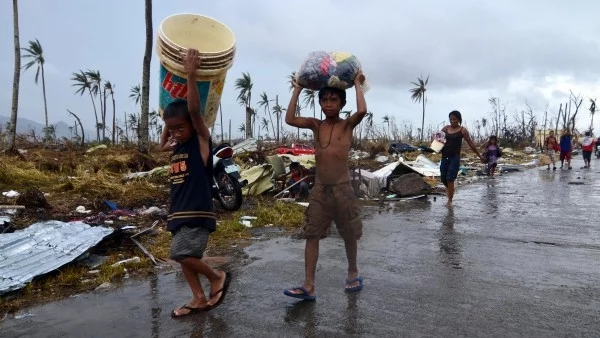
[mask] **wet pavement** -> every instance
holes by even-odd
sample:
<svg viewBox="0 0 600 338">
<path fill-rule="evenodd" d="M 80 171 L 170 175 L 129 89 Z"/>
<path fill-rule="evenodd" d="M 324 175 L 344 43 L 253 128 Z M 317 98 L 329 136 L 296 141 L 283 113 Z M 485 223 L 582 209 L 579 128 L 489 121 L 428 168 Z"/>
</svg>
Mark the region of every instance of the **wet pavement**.
<svg viewBox="0 0 600 338">
<path fill-rule="evenodd" d="M 355 336 L 376 337 L 414 336 L 437 337 L 471 336 L 484 337 L 513 337 L 598 336 L 600 329 L 600 224 L 597 210 L 600 205 L 600 161 L 593 160 L 593 169 L 549 172 L 539 168 L 503 176 L 495 180 L 485 179 L 459 189 L 452 210 L 445 207 L 445 198 L 404 201 L 376 210 L 364 218 L 365 234 L 359 245 L 359 263 L 366 284 L 361 294 L 344 294 L 345 258 L 343 243 L 335 234 L 322 242 L 317 275 L 317 301 L 313 303 L 298 302 L 281 294 L 284 288 L 296 285 L 303 279 L 303 242 L 285 237 L 261 241 L 246 249 L 248 263 L 233 267 L 235 277 L 225 303 L 216 310 L 184 319 L 172 320 L 169 312 L 188 298 L 188 287 L 179 273 L 162 274 L 144 281 L 131 281 L 126 286 L 115 290 L 90 293 L 22 311 L 32 315 L 19 319 L 8 318 L 0 323 L 0 336 L 15 337 L 341 337 Z M 574 161 L 574 168 L 582 166 L 581 161 Z"/>
</svg>

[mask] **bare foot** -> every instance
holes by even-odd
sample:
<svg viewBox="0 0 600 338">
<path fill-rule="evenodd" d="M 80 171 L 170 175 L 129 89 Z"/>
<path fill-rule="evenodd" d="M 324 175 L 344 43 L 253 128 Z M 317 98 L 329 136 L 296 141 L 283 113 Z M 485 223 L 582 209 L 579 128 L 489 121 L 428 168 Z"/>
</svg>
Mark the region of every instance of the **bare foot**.
<svg viewBox="0 0 600 338">
<path fill-rule="evenodd" d="M 447 207 L 451 207 L 452 206 L 452 202 L 450 199 L 446 204 Z"/>
</svg>

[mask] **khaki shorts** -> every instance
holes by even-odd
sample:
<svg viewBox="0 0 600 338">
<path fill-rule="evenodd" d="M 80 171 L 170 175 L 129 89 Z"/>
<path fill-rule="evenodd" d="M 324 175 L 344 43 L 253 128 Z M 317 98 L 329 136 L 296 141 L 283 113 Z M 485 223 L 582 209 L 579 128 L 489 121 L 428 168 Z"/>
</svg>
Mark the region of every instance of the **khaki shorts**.
<svg viewBox="0 0 600 338">
<path fill-rule="evenodd" d="M 359 239 L 362 235 L 362 222 L 360 218 L 360 206 L 357 199 L 351 184 L 348 182 L 335 185 L 331 185 L 315 184 L 311 191 L 309 199 L 309 205 L 305 213 L 305 217 L 306 221 L 304 229 L 304 234 L 306 238 L 325 238 L 327 234 L 332 221 L 335 222 L 338 232 L 343 239 Z"/>
</svg>

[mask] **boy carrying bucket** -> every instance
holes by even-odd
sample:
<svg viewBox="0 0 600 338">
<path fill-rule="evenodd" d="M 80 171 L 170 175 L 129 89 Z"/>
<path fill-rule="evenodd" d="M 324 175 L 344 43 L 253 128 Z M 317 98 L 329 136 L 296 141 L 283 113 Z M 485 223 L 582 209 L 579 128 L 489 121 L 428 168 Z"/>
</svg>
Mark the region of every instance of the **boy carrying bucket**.
<svg viewBox="0 0 600 338">
<path fill-rule="evenodd" d="M 323 121 L 313 118 L 295 117 L 297 101 L 303 88 L 293 80 L 294 91 L 286 115 L 286 123 L 294 127 L 311 129 L 315 137 L 316 180 L 309 198 L 309 205 L 306 211 L 306 223 L 303 231 L 306 238 L 305 255 L 305 280 L 303 285 L 285 290 L 284 295 L 305 300 L 316 300 L 315 289 L 315 278 L 319 247 L 319 240 L 327 235 L 331 222 L 335 221 L 339 233 L 345 243 L 348 266 L 348 271 L 345 287 L 346 292 L 360 291 L 363 286 L 363 280 L 359 273 L 357 265 L 357 240 L 362 236 L 362 223 L 360 217 L 360 208 L 350 181 L 348 158 L 354 129 L 365 116 L 367 109 L 361 85 L 364 81 L 364 76 L 360 70 L 354 81 L 357 101 L 357 112 L 346 119 L 341 119 L 339 115 L 342 108 L 346 103 L 346 91 L 328 87 L 320 90 L 318 96 L 320 105 L 326 117 Z"/>
<path fill-rule="evenodd" d="M 184 61 L 184 67 L 187 74 L 187 101 L 181 100 L 170 103 L 164 110 L 163 117 L 165 125 L 161 137 L 161 150 L 172 150 L 170 176 L 171 197 L 167 228 L 173 235 L 170 253 L 170 258 L 179 263 L 192 292 L 192 300 L 171 312 L 172 317 L 183 317 L 197 312 L 210 310 L 221 304 L 225 298 L 231 279 L 231 274 L 215 270 L 202 260 L 203 254 L 207 246 L 210 233 L 216 230 L 216 217 L 213 211 L 211 192 L 213 169 L 211 150 L 212 146 L 209 131 L 201 114 L 200 101 L 195 75 L 200 63 L 197 50 L 190 49 Z M 198 274 L 205 276 L 210 282 L 209 298 L 206 297 L 199 279 Z"/>
</svg>

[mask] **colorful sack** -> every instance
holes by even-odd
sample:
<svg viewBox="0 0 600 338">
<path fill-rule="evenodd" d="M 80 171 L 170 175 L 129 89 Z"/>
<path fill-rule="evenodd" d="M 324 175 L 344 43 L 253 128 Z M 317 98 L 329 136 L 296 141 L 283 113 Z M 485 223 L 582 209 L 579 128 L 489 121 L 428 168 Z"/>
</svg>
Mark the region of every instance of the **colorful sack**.
<svg viewBox="0 0 600 338">
<path fill-rule="evenodd" d="M 325 87 L 331 87 L 345 90 L 354 86 L 354 80 L 358 72 L 361 68 L 361 64 L 355 56 L 347 52 L 343 52 L 337 51 L 330 53 L 322 51 L 311 52 L 296 74 L 296 80 L 298 84 L 305 88 L 313 90 L 319 90 Z M 363 85 L 363 89 L 367 88 Z"/>
</svg>

